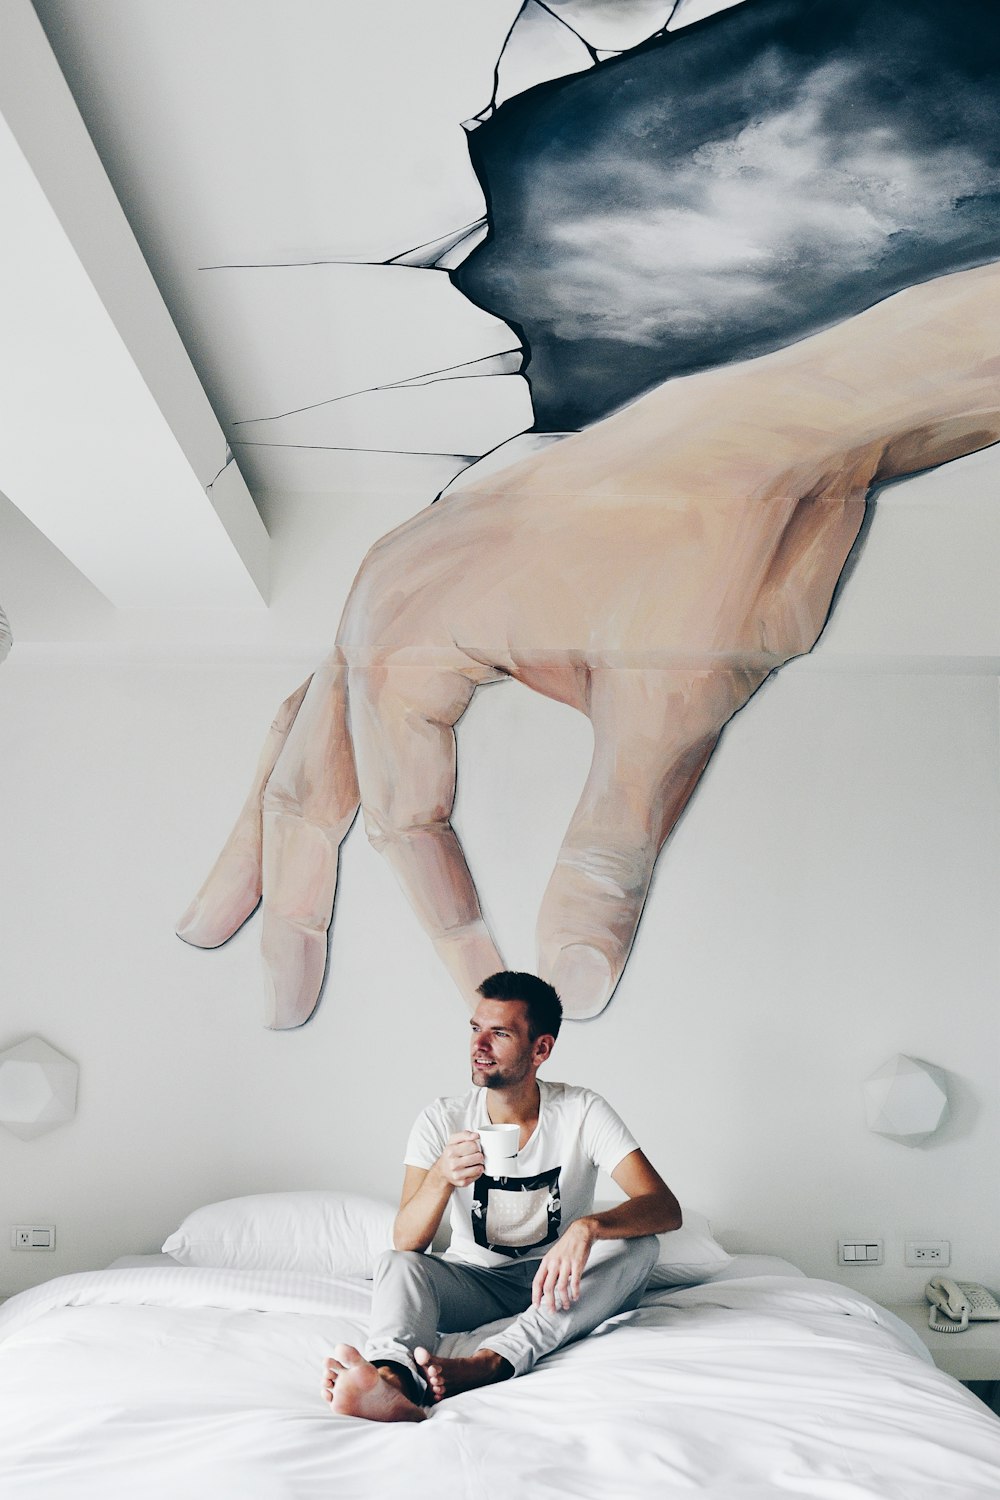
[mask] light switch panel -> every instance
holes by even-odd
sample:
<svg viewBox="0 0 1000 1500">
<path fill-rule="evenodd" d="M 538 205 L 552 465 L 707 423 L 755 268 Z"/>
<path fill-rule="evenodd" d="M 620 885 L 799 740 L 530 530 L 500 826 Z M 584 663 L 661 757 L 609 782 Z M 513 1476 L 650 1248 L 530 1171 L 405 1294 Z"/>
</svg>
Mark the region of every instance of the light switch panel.
<svg viewBox="0 0 1000 1500">
<path fill-rule="evenodd" d="M 871 1266 L 884 1264 L 884 1241 L 875 1238 L 858 1236 L 850 1239 L 842 1239 L 838 1241 L 838 1264 L 845 1266 Z"/>
</svg>

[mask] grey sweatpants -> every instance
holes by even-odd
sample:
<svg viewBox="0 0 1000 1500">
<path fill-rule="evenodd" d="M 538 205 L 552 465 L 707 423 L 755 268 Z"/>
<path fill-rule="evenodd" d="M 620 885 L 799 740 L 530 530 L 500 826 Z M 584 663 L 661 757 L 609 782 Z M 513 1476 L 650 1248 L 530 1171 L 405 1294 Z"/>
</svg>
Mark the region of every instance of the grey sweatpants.
<svg viewBox="0 0 1000 1500">
<path fill-rule="evenodd" d="M 537 1360 L 593 1330 L 605 1319 L 636 1307 L 658 1257 L 656 1236 L 596 1241 L 582 1277 L 579 1298 L 567 1311 L 531 1307 L 531 1288 L 539 1260 L 520 1260 L 499 1268 L 485 1268 L 420 1252 L 391 1250 L 382 1255 L 375 1270 L 371 1333 L 363 1354 L 371 1362 L 390 1361 L 407 1367 L 422 1387 L 425 1383 L 412 1351 L 420 1345 L 435 1351 L 439 1334 L 468 1330 L 516 1314 L 510 1326 L 487 1337 L 482 1344 L 509 1362 L 517 1376 L 531 1369 Z"/>
</svg>

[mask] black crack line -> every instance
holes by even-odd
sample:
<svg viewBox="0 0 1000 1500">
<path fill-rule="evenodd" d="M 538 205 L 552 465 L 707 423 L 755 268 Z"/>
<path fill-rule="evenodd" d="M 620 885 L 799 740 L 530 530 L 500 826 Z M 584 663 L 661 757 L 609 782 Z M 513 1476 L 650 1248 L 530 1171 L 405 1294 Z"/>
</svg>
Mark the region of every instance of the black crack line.
<svg viewBox="0 0 1000 1500">
<path fill-rule="evenodd" d="M 406 271 L 416 270 L 432 272 L 436 274 L 448 274 L 436 266 L 422 267 L 403 266 L 394 264 L 394 259 L 384 260 L 369 260 L 352 257 L 332 257 L 307 261 L 264 263 L 255 262 L 243 263 L 229 263 L 200 266 L 195 268 L 200 272 L 236 269 L 284 269 L 307 268 L 319 266 L 367 266 Z"/>
<path fill-rule="evenodd" d="M 523 436 L 525 432 L 531 429 L 525 429 L 509 438 L 506 438 L 481 454 L 470 457 L 467 468 L 472 467 L 483 461 L 516 437 Z M 455 475 L 433 498 L 430 504 L 435 504 L 443 498 L 464 471 L 460 471 L 460 475 Z"/>
<path fill-rule="evenodd" d="M 462 361 L 447 367 L 368 388 L 364 388 L 277 414 L 253 419 L 240 419 L 233 422 L 232 426 L 249 425 L 263 422 L 280 420 L 289 416 L 317 409 L 365 394 L 408 388 L 434 383 L 448 372 L 491 360 L 501 355 L 511 353 L 523 354 L 523 349 L 517 345 L 474 360 Z M 470 376 L 457 378 L 484 378 Z"/>
<path fill-rule="evenodd" d="M 595 66 L 600 66 L 603 62 L 610 61 L 614 58 L 665 33 L 681 1 L 674 0 L 665 19 L 661 25 L 656 27 L 640 42 L 626 48 L 609 48 L 597 49 L 565 18 L 553 10 L 546 0 L 535 0 L 536 4 L 551 15 L 578 38 L 590 54 Z M 600 51 L 612 54 L 603 58 L 598 55 Z M 559 75 L 564 77 L 573 75 Z"/>
<path fill-rule="evenodd" d="M 376 264 L 388 266 L 444 240 L 451 241 L 440 253 L 445 255 L 465 237 L 478 227 L 485 225 L 486 221 L 484 215 L 455 231 L 452 236 L 435 236 L 426 242 L 422 242 L 380 262 L 360 262 L 360 264 Z M 402 269 L 437 269 L 432 267 L 398 267 Z"/>
<path fill-rule="evenodd" d="M 496 98 L 500 84 L 500 69 L 505 52 L 517 23 L 528 8 L 531 0 L 524 0 L 513 20 L 500 49 L 494 71 L 492 96 L 485 109 L 492 112 L 497 109 Z"/>
<path fill-rule="evenodd" d="M 205 487 L 206 491 L 210 490 L 221 475 L 235 459 L 231 453 L 226 461 L 213 478 Z"/>
<path fill-rule="evenodd" d="M 482 455 L 452 453 L 439 450 L 412 450 L 393 448 L 377 448 L 360 446 L 277 443 L 238 439 L 233 439 L 238 446 L 259 446 L 274 448 L 314 451 L 375 453 L 396 454 L 403 456 L 426 457 L 435 458 L 439 457 L 460 460 L 467 465 L 477 462 Z"/>
<path fill-rule="evenodd" d="M 535 0 L 536 4 L 579 40 L 591 57 L 593 65 L 599 65 L 601 60 L 597 54 L 597 49 L 589 43 L 585 37 L 563 17 L 556 12 L 543 0 Z"/>
<path fill-rule="evenodd" d="M 531 435 L 531 437 L 538 437 L 538 434 L 532 434 L 531 428 L 523 428 L 518 432 L 513 432 L 509 438 L 503 438 L 497 443 L 493 444 L 492 449 L 487 449 L 485 453 L 476 453 L 469 458 L 469 466 L 473 466 L 477 463 L 481 463 L 485 459 L 489 459 L 494 453 L 498 453 L 507 443 L 513 443 L 514 438 L 522 438 Z M 444 489 L 439 489 L 435 496 L 429 504 L 436 505 L 441 498 L 445 495 L 445 490 L 451 489 L 456 479 L 460 476 L 456 474 L 445 484 Z M 580 432 L 579 428 L 561 435 L 568 438 L 573 437 L 573 431 Z M 540 437 L 550 437 L 551 433 L 543 432 Z M 461 458 L 457 454 L 452 458 Z M 513 458 L 510 463 L 514 463 Z"/>
<path fill-rule="evenodd" d="M 678 9 L 682 0 L 675 0 L 671 6 L 669 13 L 664 22 L 662 27 L 658 29 L 654 35 L 658 36 L 662 35 L 666 32 Z"/>
<path fill-rule="evenodd" d="M 197 271 L 207 271 L 237 269 L 262 269 L 308 267 L 323 265 L 350 264 L 381 264 L 381 262 L 355 261 L 348 258 L 333 257 L 306 261 L 263 263 L 256 262 L 244 263 L 225 263 L 197 267 Z"/>
</svg>

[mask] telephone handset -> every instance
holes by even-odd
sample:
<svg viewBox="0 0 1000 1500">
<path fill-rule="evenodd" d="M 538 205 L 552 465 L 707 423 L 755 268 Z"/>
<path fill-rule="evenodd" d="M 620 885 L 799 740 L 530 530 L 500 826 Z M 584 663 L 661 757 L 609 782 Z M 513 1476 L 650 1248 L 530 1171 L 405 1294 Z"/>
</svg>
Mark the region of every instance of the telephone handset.
<svg viewBox="0 0 1000 1500">
<path fill-rule="evenodd" d="M 961 1332 L 968 1328 L 970 1321 L 1000 1321 L 1000 1306 L 992 1294 L 979 1284 L 968 1282 L 957 1282 L 945 1277 L 931 1279 L 924 1292 L 931 1306 L 928 1321 L 931 1328 L 939 1332 Z"/>
</svg>

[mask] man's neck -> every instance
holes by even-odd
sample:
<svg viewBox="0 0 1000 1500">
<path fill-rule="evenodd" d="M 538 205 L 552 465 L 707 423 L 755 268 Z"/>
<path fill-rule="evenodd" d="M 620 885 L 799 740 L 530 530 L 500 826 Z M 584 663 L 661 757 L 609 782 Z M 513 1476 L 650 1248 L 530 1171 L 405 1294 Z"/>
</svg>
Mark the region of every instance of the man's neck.
<svg viewBox="0 0 1000 1500">
<path fill-rule="evenodd" d="M 509 1089 L 487 1089 L 487 1111 L 490 1121 L 495 1124 L 516 1123 L 520 1125 L 531 1124 L 538 1120 L 540 1105 L 540 1090 L 537 1078 L 533 1075 L 521 1084 Z"/>
</svg>

